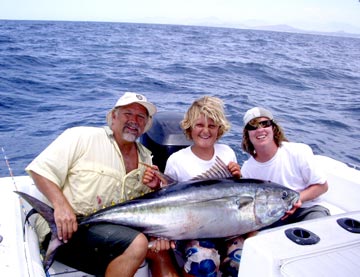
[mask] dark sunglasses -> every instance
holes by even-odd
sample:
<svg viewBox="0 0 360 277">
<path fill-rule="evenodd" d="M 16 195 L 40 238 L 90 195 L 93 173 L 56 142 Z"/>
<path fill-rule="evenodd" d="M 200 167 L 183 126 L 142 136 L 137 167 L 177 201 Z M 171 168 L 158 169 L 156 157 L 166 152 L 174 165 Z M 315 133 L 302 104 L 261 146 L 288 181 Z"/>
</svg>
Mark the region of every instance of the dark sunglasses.
<svg viewBox="0 0 360 277">
<path fill-rule="evenodd" d="M 248 123 L 245 127 L 245 129 L 249 131 L 253 130 L 257 130 L 259 128 L 265 128 L 269 127 L 273 125 L 273 121 L 271 120 L 263 120 L 265 121 L 261 121 L 257 123 L 254 124 L 256 125 L 252 125 Z"/>
</svg>

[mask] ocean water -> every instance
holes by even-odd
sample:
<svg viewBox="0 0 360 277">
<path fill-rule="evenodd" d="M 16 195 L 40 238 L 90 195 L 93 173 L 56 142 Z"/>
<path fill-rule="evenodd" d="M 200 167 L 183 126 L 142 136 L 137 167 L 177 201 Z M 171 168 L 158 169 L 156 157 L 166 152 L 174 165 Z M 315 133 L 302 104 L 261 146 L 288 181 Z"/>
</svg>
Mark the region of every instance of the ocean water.
<svg viewBox="0 0 360 277">
<path fill-rule="evenodd" d="M 340 37 L 236 29 L 186 26 L 87 22 L 15 21 L 0 21 L 0 147 L 3 147 L 14 175 L 23 175 L 25 166 L 66 128 L 79 125 L 100 126 L 105 124 L 105 115 L 124 91 L 134 91 L 144 94 L 157 105 L 159 111 L 171 110 L 185 112 L 193 100 L 204 95 L 214 95 L 223 99 L 233 129 L 220 140 L 230 145 L 236 151 L 240 164 L 248 157 L 241 150 L 242 118 L 245 111 L 254 106 L 263 106 L 273 111 L 276 118 L 284 128 L 289 140 L 310 144 L 315 153 L 325 155 L 350 164 L 360 165 L 360 39 Z M 10 176 L 4 154 L 0 152 L 0 177 Z"/>
</svg>

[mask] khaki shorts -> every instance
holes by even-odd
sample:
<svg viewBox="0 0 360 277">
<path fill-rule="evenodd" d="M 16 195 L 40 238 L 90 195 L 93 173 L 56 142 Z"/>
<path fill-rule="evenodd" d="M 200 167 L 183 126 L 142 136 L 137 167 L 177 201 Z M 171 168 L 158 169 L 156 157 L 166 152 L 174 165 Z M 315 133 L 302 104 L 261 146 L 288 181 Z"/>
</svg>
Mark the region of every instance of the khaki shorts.
<svg viewBox="0 0 360 277">
<path fill-rule="evenodd" d="M 269 226 L 262 228 L 262 230 L 272 228 L 289 224 L 307 220 L 324 217 L 331 215 L 328 209 L 320 205 L 314 205 L 314 206 L 306 208 L 300 208 L 296 209 L 295 213 L 283 220 L 279 220 Z"/>
</svg>

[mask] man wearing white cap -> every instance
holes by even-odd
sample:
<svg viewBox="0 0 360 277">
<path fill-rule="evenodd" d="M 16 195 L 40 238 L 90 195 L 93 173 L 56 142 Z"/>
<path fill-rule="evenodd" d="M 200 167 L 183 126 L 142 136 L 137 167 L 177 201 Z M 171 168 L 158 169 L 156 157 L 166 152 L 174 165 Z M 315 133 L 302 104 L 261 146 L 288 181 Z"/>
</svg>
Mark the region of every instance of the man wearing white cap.
<svg viewBox="0 0 360 277">
<path fill-rule="evenodd" d="M 320 196 L 328 190 L 328 185 L 325 174 L 316 166 L 312 150 L 307 144 L 290 142 L 286 138 L 284 132 L 275 120 L 271 112 L 261 107 L 254 107 L 246 112 L 244 116 L 244 126 L 242 144 L 243 150 L 252 156 L 246 161 L 245 161 L 241 169 L 243 178 L 253 178 L 272 181 L 290 188 L 300 193 L 300 199 L 283 219 L 273 224 L 269 228 L 282 225 L 325 216 L 329 215 L 329 210 L 319 204 L 322 202 Z"/>
<path fill-rule="evenodd" d="M 55 258 L 63 263 L 88 273 L 96 275 L 115 276 L 133 276 L 146 257 L 148 250 L 148 241 L 144 234 L 130 228 L 123 226 L 108 224 L 98 224 L 90 226 L 78 226 L 76 216 L 89 214 L 100 209 L 141 195 L 157 188 L 157 184 L 153 183 L 143 184 L 142 179 L 145 170 L 145 166 L 139 166 L 139 162 L 152 164 L 151 152 L 135 140 L 151 127 L 153 116 L 156 112 L 156 107 L 146 99 L 144 95 L 128 92 L 120 97 L 111 111 L 107 115 L 108 126 L 102 127 L 76 127 L 66 130 L 27 166 L 26 170 L 30 174 L 39 190 L 44 194 L 54 208 L 54 213 L 59 239 L 66 243 L 58 248 Z M 39 216 L 36 223 L 36 227 L 40 240 L 46 248 L 50 231 L 44 219 Z M 160 250 L 169 249 L 171 243 L 154 243 L 153 250 Z"/>
</svg>

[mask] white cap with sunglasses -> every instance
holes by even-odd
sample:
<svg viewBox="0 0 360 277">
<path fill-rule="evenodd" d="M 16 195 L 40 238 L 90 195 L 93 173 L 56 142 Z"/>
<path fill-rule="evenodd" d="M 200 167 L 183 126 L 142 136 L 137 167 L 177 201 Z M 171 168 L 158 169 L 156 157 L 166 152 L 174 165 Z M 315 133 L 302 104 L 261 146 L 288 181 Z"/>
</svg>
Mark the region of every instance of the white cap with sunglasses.
<svg viewBox="0 0 360 277">
<path fill-rule="evenodd" d="M 268 110 L 264 108 L 260 107 L 255 107 L 250 109 L 245 113 L 245 114 L 243 118 L 244 123 L 244 127 L 245 126 L 252 120 L 256 118 L 262 117 L 266 117 L 270 119 L 271 120 L 273 120 L 273 116 L 271 112 Z"/>
</svg>

